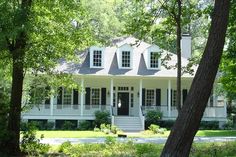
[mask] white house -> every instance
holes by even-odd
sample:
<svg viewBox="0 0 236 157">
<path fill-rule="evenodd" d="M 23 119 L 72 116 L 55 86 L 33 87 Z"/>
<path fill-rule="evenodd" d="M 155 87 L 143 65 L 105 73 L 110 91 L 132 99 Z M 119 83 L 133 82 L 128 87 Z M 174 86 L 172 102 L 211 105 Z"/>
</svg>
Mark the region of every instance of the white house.
<svg viewBox="0 0 236 157">
<path fill-rule="evenodd" d="M 85 92 L 79 92 L 76 90 L 68 91 L 61 87 L 57 96 L 52 96 L 50 100 L 40 105 L 40 109 L 37 107 L 32 108 L 31 110 L 22 114 L 22 120 L 46 120 L 54 122 L 58 120 L 76 120 L 77 122 L 81 120 L 93 120 L 95 110 L 108 110 L 111 115 L 113 124 L 124 130 L 144 130 L 145 113 L 149 110 L 160 110 L 163 114 L 163 120 L 172 120 L 177 117 L 176 100 L 176 77 L 177 73 L 176 69 L 170 69 L 162 65 L 161 61 L 167 54 L 171 55 L 171 59 L 167 62 L 167 66 L 176 65 L 177 59 L 176 55 L 166 51 L 162 50 L 156 45 L 149 44 L 131 37 L 115 39 L 110 47 L 101 47 L 93 46 L 79 56 L 83 59 L 81 63 L 69 63 L 62 61 L 56 68 L 57 72 L 69 73 L 74 75 L 78 80 Z M 202 120 L 207 121 L 213 121 L 226 122 L 226 107 L 223 101 L 220 97 L 215 96 L 213 91 L 213 95 L 210 98 Z M 188 62 L 187 58 L 191 56 L 191 37 L 187 36 L 182 36 L 182 64 L 186 66 Z M 192 75 L 185 73 L 182 77 L 182 104 L 186 97 L 193 79 Z"/>
</svg>

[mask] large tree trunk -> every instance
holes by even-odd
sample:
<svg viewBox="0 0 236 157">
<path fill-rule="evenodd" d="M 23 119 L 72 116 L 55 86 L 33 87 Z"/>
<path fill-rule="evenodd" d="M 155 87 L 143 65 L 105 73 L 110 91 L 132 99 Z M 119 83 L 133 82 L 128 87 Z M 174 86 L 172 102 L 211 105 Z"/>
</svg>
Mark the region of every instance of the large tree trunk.
<svg viewBox="0 0 236 157">
<path fill-rule="evenodd" d="M 6 145 L 6 151 L 9 155 L 10 156 L 19 156 L 20 154 L 19 140 L 20 136 L 20 131 L 21 111 L 22 93 L 23 89 L 24 69 L 24 60 L 26 48 L 27 38 L 27 34 L 25 29 L 23 29 L 18 32 L 16 39 L 11 42 L 11 44 L 8 39 L 8 45 L 9 51 L 12 57 L 13 68 L 12 71 L 12 87 L 11 92 L 10 107 L 8 125 L 8 130 L 10 138 L 7 142 Z M 27 22 L 29 21 L 29 15 L 32 2 L 32 0 L 22 0 L 20 4 L 19 2 L 19 7 L 22 11 L 19 13 L 22 17 L 22 21 L 17 21 L 16 26 L 19 27 L 19 26 L 23 28 L 23 27 L 27 26 Z"/>
<path fill-rule="evenodd" d="M 178 13 L 176 19 L 176 24 L 177 42 L 176 47 L 177 45 L 177 97 L 176 95 L 177 101 L 176 100 L 177 104 L 177 108 L 178 112 L 179 113 L 181 109 L 181 65 L 182 67 L 181 62 L 181 49 L 180 45 L 181 39 L 181 13 L 182 7 L 181 0 L 177 0 L 178 2 Z"/>
<path fill-rule="evenodd" d="M 7 152 L 12 155 L 18 155 L 20 152 L 19 144 L 20 132 L 20 127 L 21 107 L 22 94 L 23 84 L 23 77 L 24 79 L 23 72 L 23 64 L 22 57 L 19 57 L 19 54 L 20 56 L 22 52 L 18 52 L 18 54 L 15 52 L 13 56 L 13 62 L 12 81 L 12 86 L 11 95 L 10 108 L 8 126 L 8 130 L 10 137 L 10 138 L 7 144 Z"/>
<path fill-rule="evenodd" d="M 163 157 L 185 157 L 189 156 L 190 151 L 194 137 L 199 127 L 200 123 L 202 117 L 213 86 L 213 85 L 218 68 L 222 54 L 225 38 L 228 20 L 230 0 L 216 0 L 215 3 L 209 35 L 206 47 L 195 76 L 192 83 L 189 93 L 181 110 L 172 129 L 161 155 Z"/>
</svg>

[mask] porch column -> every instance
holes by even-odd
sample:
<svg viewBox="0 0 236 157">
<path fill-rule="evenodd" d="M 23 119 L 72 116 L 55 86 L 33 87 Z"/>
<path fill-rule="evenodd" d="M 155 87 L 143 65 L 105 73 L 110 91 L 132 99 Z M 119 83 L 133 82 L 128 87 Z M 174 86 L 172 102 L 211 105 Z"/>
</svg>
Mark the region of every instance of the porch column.
<svg viewBox="0 0 236 157">
<path fill-rule="evenodd" d="M 110 83 L 110 106 L 113 106 L 113 78 L 111 78 Z"/>
<path fill-rule="evenodd" d="M 81 81 L 81 85 L 82 91 L 79 93 L 81 93 L 80 96 L 80 100 L 81 112 L 81 116 L 83 116 L 84 100 L 84 80 L 82 77 Z"/>
<path fill-rule="evenodd" d="M 139 105 L 142 106 L 142 91 L 143 85 L 143 81 L 144 80 L 140 79 L 139 84 Z"/>
<path fill-rule="evenodd" d="M 168 80 L 168 117 L 171 117 L 171 80 Z"/>
<path fill-rule="evenodd" d="M 52 94 L 50 97 L 50 114 L 52 117 L 53 113 L 53 104 L 54 96 Z"/>
</svg>

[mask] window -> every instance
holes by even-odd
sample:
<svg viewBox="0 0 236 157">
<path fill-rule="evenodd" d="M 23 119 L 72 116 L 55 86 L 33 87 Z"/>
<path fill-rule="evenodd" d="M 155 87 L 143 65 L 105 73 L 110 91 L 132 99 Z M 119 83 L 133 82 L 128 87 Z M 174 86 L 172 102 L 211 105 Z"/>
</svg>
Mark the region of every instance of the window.
<svg viewBox="0 0 236 157">
<path fill-rule="evenodd" d="M 146 106 L 154 106 L 155 105 L 155 101 L 154 103 L 155 100 L 154 98 L 155 98 L 154 90 L 152 89 L 147 89 L 146 92 Z"/>
<path fill-rule="evenodd" d="M 157 52 L 151 52 L 150 55 L 150 68 L 158 68 L 158 63 L 159 65 L 158 60 L 158 56 Z"/>
<path fill-rule="evenodd" d="M 130 51 L 122 51 L 122 67 L 130 67 Z"/>
<path fill-rule="evenodd" d="M 93 66 L 96 67 L 101 67 L 102 65 L 102 51 L 100 50 L 94 50 L 93 53 Z"/>
<path fill-rule="evenodd" d="M 91 104 L 94 105 L 99 105 L 100 103 L 100 89 L 98 88 L 92 88 L 91 91 Z"/>
<path fill-rule="evenodd" d="M 64 88 L 63 102 L 64 105 L 71 105 L 71 101 L 72 93 L 71 91 Z"/>
</svg>

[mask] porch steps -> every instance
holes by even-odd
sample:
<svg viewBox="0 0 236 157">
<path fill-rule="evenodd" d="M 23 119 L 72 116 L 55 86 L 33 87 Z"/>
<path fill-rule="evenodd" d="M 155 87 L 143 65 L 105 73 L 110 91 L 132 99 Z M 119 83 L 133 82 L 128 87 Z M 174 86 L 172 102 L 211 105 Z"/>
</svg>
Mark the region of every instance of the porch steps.
<svg viewBox="0 0 236 157">
<path fill-rule="evenodd" d="M 139 117 L 122 116 L 121 116 L 115 116 L 114 119 L 114 125 L 115 125 L 120 129 L 123 131 L 141 131 L 143 130 L 141 121 Z"/>
</svg>

